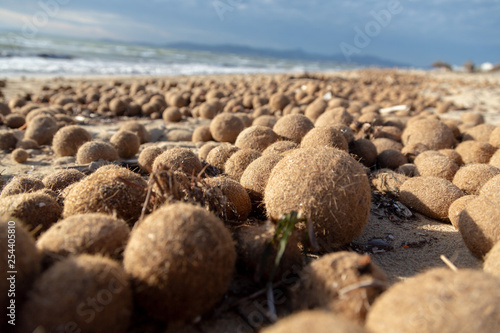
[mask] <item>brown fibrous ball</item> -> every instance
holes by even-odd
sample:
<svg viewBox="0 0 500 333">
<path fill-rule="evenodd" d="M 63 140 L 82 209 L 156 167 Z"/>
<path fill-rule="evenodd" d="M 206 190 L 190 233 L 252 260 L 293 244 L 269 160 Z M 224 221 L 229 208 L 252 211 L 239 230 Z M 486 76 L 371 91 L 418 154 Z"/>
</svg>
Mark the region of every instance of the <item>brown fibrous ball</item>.
<svg viewBox="0 0 500 333">
<path fill-rule="evenodd" d="M 153 169 L 153 164 L 155 159 L 165 151 L 161 148 L 155 146 L 151 146 L 144 149 L 143 149 L 138 158 L 138 163 L 142 171 L 149 173 L 151 173 Z"/>
<path fill-rule="evenodd" d="M 449 181 L 443 178 L 426 176 L 428 177 L 416 177 L 410 178 L 400 187 L 399 200 L 405 205 L 417 211 L 422 214 L 435 219 L 444 220 L 448 219 L 448 212 L 450 205 L 464 194 L 459 188 Z"/>
<path fill-rule="evenodd" d="M 447 268 L 436 268 L 403 281 L 396 284 L 379 297 L 369 312 L 365 326 L 368 331 L 374 333 L 398 332 L 413 333 L 419 332 L 438 333 L 451 333 L 464 331 L 473 332 L 496 332 L 500 330 L 500 309 L 498 305 L 500 301 L 500 280 L 478 270 L 462 269 L 455 272 Z"/>
<path fill-rule="evenodd" d="M 324 249 L 330 249 L 337 248 L 351 241 L 362 232 L 369 215 L 371 200 L 371 191 L 368 179 L 362 166 L 347 153 L 339 150 L 324 147 L 316 148 L 302 148 L 291 151 L 273 168 L 266 187 L 264 200 L 268 215 L 275 220 L 280 220 L 284 214 L 296 211 L 311 219 L 319 246 Z"/>
<path fill-rule="evenodd" d="M 198 157 L 203 160 L 206 160 L 208 155 L 210 151 L 216 147 L 220 146 L 220 143 L 212 141 L 208 141 L 210 142 L 207 142 L 201 146 L 198 152 Z"/>
<path fill-rule="evenodd" d="M 224 176 L 214 177 L 205 179 L 205 183 L 210 187 L 217 187 L 226 199 L 226 201 L 222 208 L 223 212 L 223 218 L 229 220 L 245 221 L 252 210 L 252 204 L 249 196 L 244 187 L 239 182 Z"/>
<path fill-rule="evenodd" d="M 128 278 L 120 264 L 112 259 L 88 255 L 81 255 L 68 258 L 56 263 L 44 272 L 36 282 L 28 295 L 28 299 L 20 314 L 21 332 L 31 332 L 38 328 L 50 332 L 71 330 L 78 328 L 87 332 L 126 332 L 131 319 L 133 308 L 132 291 Z"/>
<path fill-rule="evenodd" d="M 465 243 L 473 255 L 481 260 L 490 251 L 494 244 L 500 241 L 500 228 L 497 227 L 500 220 L 500 211 L 498 208 L 500 205 L 500 190 L 486 195 L 481 195 L 469 202 L 459 215 L 458 224 L 458 228 L 463 238 Z"/>
<path fill-rule="evenodd" d="M 29 154 L 25 149 L 21 148 L 17 148 L 11 153 L 12 160 L 18 163 L 23 163 L 27 161 L 29 157 Z"/>
<path fill-rule="evenodd" d="M 207 125 L 202 125 L 197 127 L 196 127 L 192 135 L 192 142 L 206 142 L 214 140 L 210 131 L 210 127 Z"/>
<path fill-rule="evenodd" d="M 146 196 L 147 183 L 143 178 L 131 171 L 125 168 L 110 165 L 101 167 L 92 174 L 86 177 L 71 187 L 65 198 L 63 215 L 65 218 L 76 214 L 95 213 L 104 213 L 117 216 L 130 224 L 135 223 L 140 216 Z"/>
<path fill-rule="evenodd" d="M 234 145 L 228 144 L 222 144 L 210 150 L 206 158 L 207 162 L 215 167 L 219 170 L 223 172 L 225 164 L 232 155 L 240 149 Z"/>
<path fill-rule="evenodd" d="M 23 223 L 27 229 L 38 235 L 41 232 L 46 230 L 61 217 L 62 207 L 59 205 L 54 197 L 40 191 L 41 192 L 26 193 L 8 196 L 2 199 L 0 206 L 0 215 L 7 216 Z"/>
<path fill-rule="evenodd" d="M 85 177 L 85 174 L 75 169 L 63 169 L 61 170 L 57 170 L 46 176 L 41 180 L 46 188 L 50 189 L 56 193 L 61 193 L 66 187 L 79 181 Z"/>
<path fill-rule="evenodd" d="M 133 132 L 139 137 L 141 145 L 142 144 L 148 142 L 151 140 L 150 134 L 149 132 L 144 125 L 136 121 L 128 121 L 123 124 L 120 128 L 120 130 L 124 130 L 128 131 Z"/>
<path fill-rule="evenodd" d="M 472 194 L 477 195 L 484 184 L 492 178 L 500 173 L 500 169 L 486 164 L 468 164 L 461 167 L 456 173 L 453 179 L 453 183 L 462 190 L 466 194 Z"/>
<path fill-rule="evenodd" d="M 284 116 L 277 121 L 273 128 L 274 132 L 278 135 L 284 139 L 292 141 L 300 145 L 302 139 L 308 132 L 314 128 L 314 124 L 308 118 L 303 115 L 299 114 L 290 114 L 285 116 Z"/>
<path fill-rule="evenodd" d="M 90 141 L 83 144 L 78 150 L 76 156 L 77 163 L 82 164 L 87 164 L 100 159 L 107 161 L 114 161 L 119 158 L 117 150 L 110 144 L 105 142 L 99 141 Z"/>
<path fill-rule="evenodd" d="M 146 217 L 132 233 L 124 253 L 124 267 L 135 286 L 135 296 L 138 304 L 145 309 L 153 317 L 170 323 L 177 323 L 192 320 L 206 312 L 216 304 L 227 290 L 232 279 L 236 257 L 234 245 L 231 235 L 220 220 L 211 213 L 200 207 L 183 203 L 175 203 L 161 208 Z"/>
<path fill-rule="evenodd" d="M 484 264 L 483 265 L 483 269 L 485 272 L 497 277 L 500 278 L 500 242 L 499 240 L 492 248 L 488 253 L 485 258 Z"/>
<path fill-rule="evenodd" d="M 218 115 L 211 121 L 210 126 L 210 131 L 213 138 L 217 141 L 222 142 L 235 143 L 236 139 L 240 132 L 244 130 L 245 126 L 240 118 L 233 114 L 224 112 Z"/>
<path fill-rule="evenodd" d="M 305 148 L 309 147 L 326 146 L 349 152 L 348 143 L 343 133 L 336 129 L 332 127 L 326 127 L 316 127 L 309 131 L 303 138 L 301 142 L 301 147 Z"/>
<path fill-rule="evenodd" d="M 114 134 L 110 139 L 110 143 L 114 146 L 117 151 L 118 155 L 122 158 L 131 158 L 135 156 L 139 152 L 140 146 L 140 140 L 138 136 L 133 132 L 126 130 L 120 130 Z"/>
<path fill-rule="evenodd" d="M 479 196 L 475 195 L 464 195 L 453 202 L 450 206 L 448 212 L 448 217 L 452 225 L 457 229 L 458 229 L 458 223 L 460 214 L 462 211 L 467 205 L 467 204 Z"/>
<path fill-rule="evenodd" d="M 41 235 L 37 241 L 37 247 L 44 252 L 64 256 L 72 254 L 99 254 L 117 258 L 125 247 L 129 234 L 130 230 L 127 224 L 122 220 L 109 215 L 98 213 L 92 213 L 88 214 L 77 214 L 61 220 L 54 224 L 45 232 Z"/>
<path fill-rule="evenodd" d="M 271 129 L 267 127 L 263 126 L 251 126 L 242 131 L 238 136 L 235 142 L 235 146 L 241 149 L 251 149 L 255 150 L 259 152 L 263 152 L 266 148 L 278 140 L 278 135 Z"/>
<path fill-rule="evenodd" d="M 251 149 L 240 149 L 229 157 L 224 166 L 224 171 L 230 178 L 239 182 L 241 177 L 248 165 L 261 156 L 261 155 L 258 151 Z"/>
<path fill-rule="evenodd" d="M 191 150 L 187 148 L 174 147 L 165 151 L 155 159 L 152 168 L 153 172 L 170 171 L 181 171 L 189 175 L 197 176 L 202 170 L 202 166 L 201 162 L 195 153 Z"/>
<path fill-rule="evenodd" d="M 445 179 L 449 181 L 452 181 L 455 174 L 458 171 L 459 167 L 456 163 L 447 157 L 436 151 L 427 151 L 420 154 L 415 158 L 414 163 L 417 168 L 418 172 L 421 176 L 431 176 L 440 177 Z"/>
<path fill-rule="evenodd" d="M 465 164 L 472 163 L 488 163 L 493 155 L 497 149 L 488 143 L 469 140 L 470 141 L 465 141 L 459 144 L 455 149 L 460 155 L 462 159 Z"/>
<path fill-rule="evenodd" d="M 300 282 L 292 288 L 292 303 L 295 310 L 306 309 L 327 309 L 333 313 L 340 314 L 348 319 L 363 323 L 368 312 L 375 299 L 388 287 L 389 281 L 384 271 L 374 264 L 369 256 L 355 253 L 342 251 L 325 255 L 314 261 L 305 267 L 300 274 Z M 343 293 L 344 288 L 370 281 L 372 286 Z"/>
<path fill-rule="evenodd" d="M 56 155 L 61 157 L 66 156 L 75 156 L 79 148 L 85 143 L 89 141 L 92 141 L 92 137 L 88 131 L 82 127 L 75 125 L 69 125 L 71 126 L 66 126 L 58 130 L 55 134 L 53 139 L 52 148 L 56 154 Z"/>
<path fill-rule="evenodd" d="M 425 144 L 429 149 L 436 150 L 449 148 L 453 148 L 455 146 L 456 142 L 455 136 L 450 128 L 442 122 L 438 120 L 429 118 L 424 118 L 409 122 L 402 134 L 402 141 L 404 145 L 419 143 Z"/>
<path fill-rule="evenodd" d="M 299 147 L 299 146 L 296 142 L 285 140 L 281 140 L 283 141 L 278 141 L 272 144 L 265 149 L 262 154 L 264 155 L 271 154 L 286 154 L 286 153 Z"/>
<path fill-rule="evenodd" d="M 4 198 L 8 196 L 13 195 L 24 193 L 29 193 L 37 191 L 42 189 L 45 187 L 42 181 L 36 177 L 30 176 L 25 176 L 19 177 L 17 176 L 12 178 L 10 182 L 4 187 L 1 193 L 0 198 Z"/>
<path fill-rule="evenodd" d="M 52 142 L 54 136 L 59 128 L 56 122 L 53 117 L 40 115 L 30 120 L 27 124 L 27 127 L 24 138 L 28 139 L 32 139 L 36 141 L 40 145 L 50 145 Z"/>
</svg>

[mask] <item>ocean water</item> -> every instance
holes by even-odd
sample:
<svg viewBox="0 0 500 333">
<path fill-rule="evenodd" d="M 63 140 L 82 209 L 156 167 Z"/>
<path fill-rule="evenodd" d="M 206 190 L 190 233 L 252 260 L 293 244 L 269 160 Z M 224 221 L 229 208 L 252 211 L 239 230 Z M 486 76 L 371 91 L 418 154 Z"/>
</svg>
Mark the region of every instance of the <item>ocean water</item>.
<svg viewBox="0 0 500 333">
<path fill-rule="evenodd" d="M 218 54 L 209 52 L 189 51 L 105 41 L 93 41 L 44 36 L 24 37 L 19 34 L 4 32 L 0 32 L 0 77 L 50 75 L 48 76 L 91 75 L 187 75 L 210 74 L 249 73 L 269 73 L 335 70 L 344 69 L 340 65 L 332 63 L 307 62 L 273 59 L 226 54 Z"/>
</svg>

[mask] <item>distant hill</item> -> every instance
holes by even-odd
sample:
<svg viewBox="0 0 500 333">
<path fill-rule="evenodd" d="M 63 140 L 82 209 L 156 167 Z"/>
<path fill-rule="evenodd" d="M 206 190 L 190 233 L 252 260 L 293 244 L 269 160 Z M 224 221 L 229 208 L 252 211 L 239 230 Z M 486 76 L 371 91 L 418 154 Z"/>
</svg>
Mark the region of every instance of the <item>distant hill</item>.
<svg viewBox="0 0 500 333">
<path fill-rule="evenodd" d="M 164 45 L 165 47 L 175 49 L 197 51 L 204 51 L 225 54 L 232 54 L 257 57 L 280 59 L 303 61 L 334 62 L 335 63 L 346 63 L 345 57 L 341 54 L 325 55 L 308 53 L 301 49 L 277 50 L 262 48 L 256 48 L 245 46 L 229 44 L 217 45 L 208 45 L 185 42 L 178 42 Z M 410 67 L 411 65 L 374 56 L 368 55 L 352 55 L 350 64 L 354 65 L 386 67 Z"/>
</svg>

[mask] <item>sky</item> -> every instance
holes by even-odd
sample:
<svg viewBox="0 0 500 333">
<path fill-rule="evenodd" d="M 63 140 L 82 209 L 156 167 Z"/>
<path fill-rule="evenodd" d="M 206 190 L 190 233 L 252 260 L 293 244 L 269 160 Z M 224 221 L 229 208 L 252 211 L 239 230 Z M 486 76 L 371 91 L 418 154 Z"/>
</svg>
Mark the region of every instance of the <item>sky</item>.
<svg viewBox="0 0 500 333">
<path fill-rule="evenodd" d="M 478 65 L 484 62 L 500 63 L 500 0 L 388 0 L 384 1 L 364 0 L 349 1 L 345 0 L 0 0 L 0 30 L 19 31 L 29 35 L 46 34 L 88 39 L 110 39 L 129 42 L 142 42 L 160 44 L 182 41 L 207 44 L 234 44 L 283 50 L 300 48 L 309 53 L 330 54 L 344 54 L 347 60 L 353 55 L 373 55 L 417 66 L 428 66 L 437 59 L 459 65 L 470 59 Z"/>
</svg>

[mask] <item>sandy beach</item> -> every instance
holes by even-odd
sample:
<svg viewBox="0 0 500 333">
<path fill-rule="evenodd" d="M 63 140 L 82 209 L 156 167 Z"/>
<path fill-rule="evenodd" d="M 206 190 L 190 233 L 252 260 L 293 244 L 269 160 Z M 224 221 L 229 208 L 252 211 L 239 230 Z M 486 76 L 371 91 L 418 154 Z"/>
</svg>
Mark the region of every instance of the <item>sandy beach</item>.
<svg viewBox="0 0 500 333">
<path fill-rule="evenodd" d="M 353 155 L 352 143 L 356 140 L 390 139 L 401 148 L 397 151 L 406 161 L 395 165 L 378 160 L 363 167 L 370 179 L 384 166 L 394 171 L 404 164 L 411 164 L 417 155 L 426 150 L 404 144 L 401 135 L 412 118 L 418 116 L 438 119 L 455 131 L 457 144 L 462 141 L 465 132 L 483 123 L 500 127 L 500 73 L 459 73 L 413 70 L 366 69 L 357 71 L 344 71 L 325 73 L 226 75 L 155 77 L 125 76 L 39 77 L 15 77 L 4 79 L 5 87 L 0 88 L 1 93 L 0 101 L 11 107 L 2 115 L 1 133 L 13 133 L 18 144 L 23 140 L 30 123 L 22 124 L 16 128 L 8 128 L 5 124 L 8 114 L 18 114 L 27 120 L 30 113 L 42 108 L 51 108 L 53 114 L 61 113 L 57 126 L 78 125 L 88 131 L 94 140 L 109 142 L 125 122 L 134 120 L 145 126 L 150 136 L 149 142 L 141 143 L 139 151 L 130 158 L 120 158 L 113 163 L 139 171 L 138 156 L 148 147 L 158 147 L 165 150 L 175 147 L 188 148 L 197 154 L 206 142 L 192 142 L 193 131 L 201 126 L 209 127 L 212 119 L 202 116 L 201 108 L 204 103 L 219 101 L 215 114 L 225 112 L 239 114 L 246 127 L 250 127 L 258 117 L 271 116 L 277 119 L 289 114 L 304 114 L 316 122 L 319 116 L 309 117 L 308 106 L 321 98 L 326 106 L 318 115 L 333 108 L 351 117 L 352 121 L 340 124 L 347 127 L 353 135 L 348 151 Z M 405 205 L 399 201 L 398 195 L 388 190 L 384 192 L 373 186 L 369 218 L 361 234 L 341 249 L 369 255 L 373 262 L 385 271 L 391 284 L 408 278 L 435 267 L 448 267 L 443 260 L 443 255 L 458 268 L 482 269 L 482 261 L 472 254 L 464 242 L 462 235 L 447 219 L 439 220 Z M 264 294 L 251 295 L 262 288 L 254 285 L 249 277 L 238 274 L 222 301 L 192 324 L 178 328 L 167 327 L 139 311 L 134 314 L 130 332 L 252 332 L 270 324 L 271 320 L 266 310 L 266 299 Z M 41 179 L 57 170 L 76 169 L 89 176 L 100 166 L 100 162 L 78 163 L 75 156 L 58 156 L 50 143 L 26 149 L 29 156 L 25 162 L 19 164 L 11 157 L 16 144 L 0 150 L 0 169 L 3 186 L 16 176 L 29 176 Z M 163 113 L 167 106 L 179 109 L 181 117 L 176 121 L 166 121 Z M 278 315 L 290 313 L 289 297 L 285 296 L 278 308 Z M 154 95 L 163 100 L 158 109 L 145 112 Z M 272 104 L 272 95 L 282 93 L 287 99 L 284 106 Z M 115 110 L 110 102 L 115 98 L 122 98 L 124 110 Z M 262 215 L 251 213 L 247 223 L 258 223 Z M 275 287 L 287 295 L 288 285 L 282 281 Z M 138 111 L 132 116 L 127 116 L 132 104 L 138 105 Z M 469 114 L 473 115 L 477 122 L 466 123 Z M 142 178 L 149 180 L 148 174 L 142 171 Z M 310 256 L 322 255 L 321 251 Z"/>
</svg>

